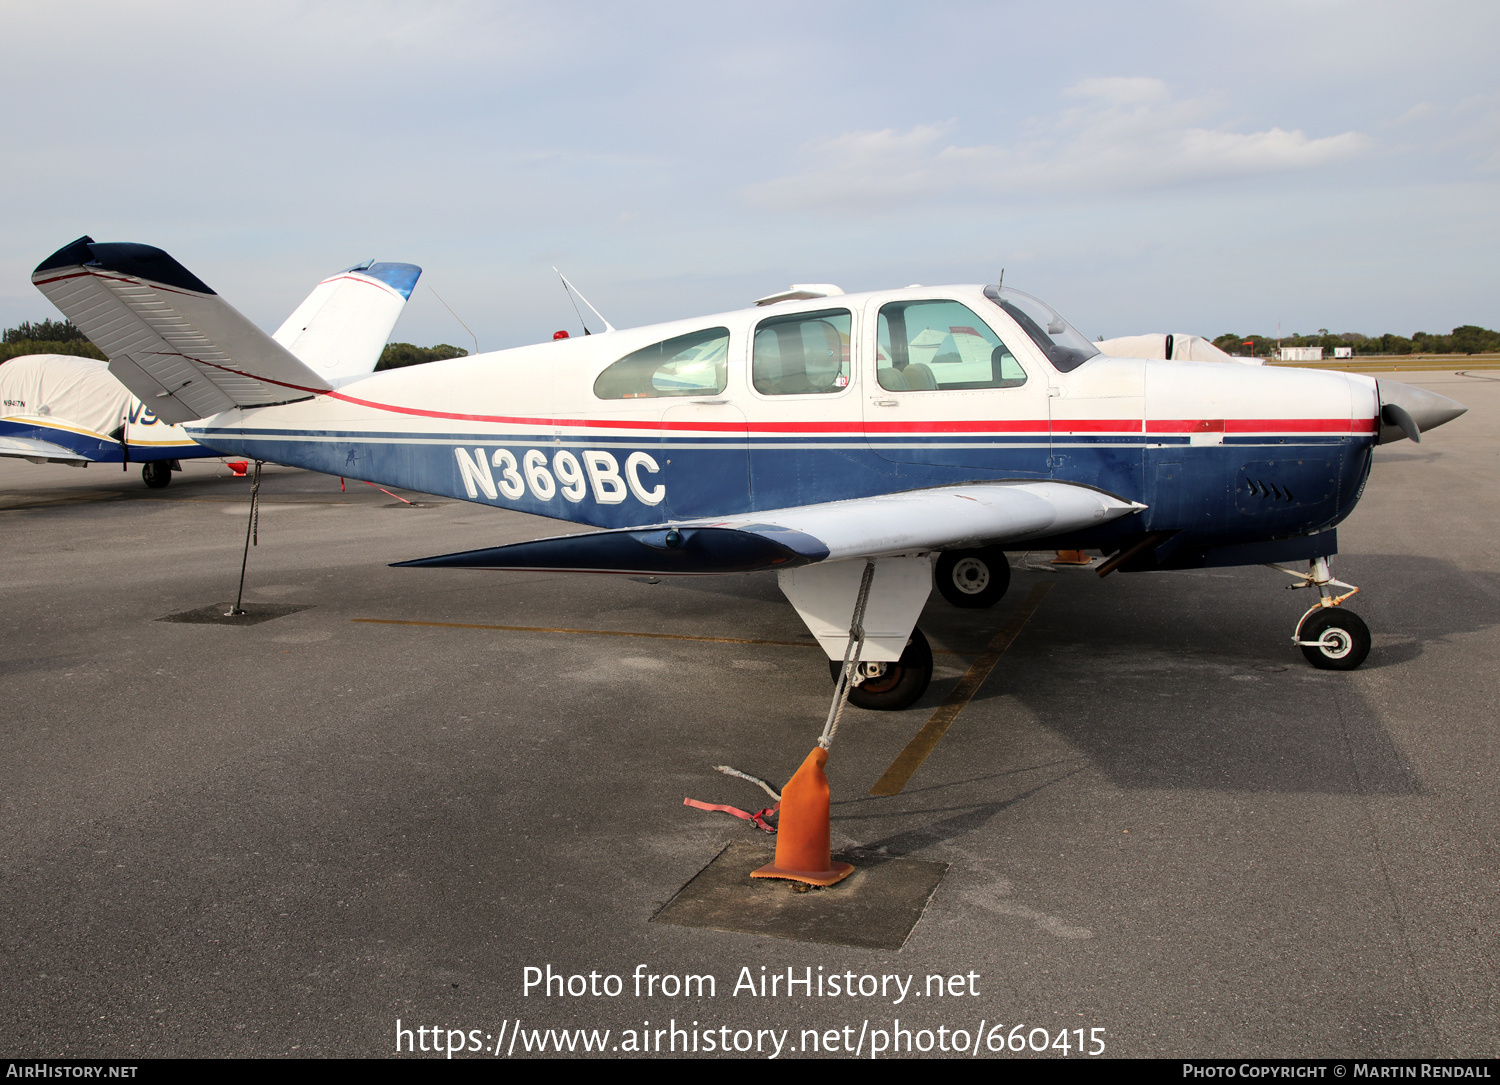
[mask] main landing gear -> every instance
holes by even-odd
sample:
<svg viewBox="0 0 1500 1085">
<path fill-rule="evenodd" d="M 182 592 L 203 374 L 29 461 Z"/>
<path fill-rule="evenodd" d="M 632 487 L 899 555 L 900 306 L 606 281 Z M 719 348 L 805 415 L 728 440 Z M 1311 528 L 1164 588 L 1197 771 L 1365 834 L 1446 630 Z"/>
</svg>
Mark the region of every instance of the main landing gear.
<svg viewBox="0 0 1500 1085">
<path fill-rule="evenodd" d="M 168 465 L 166 460 L 154 460 L 141 465 L 141 479 L 150 489 L 159 490 L 168 483 L 172 481 L 172 468 Z"/>
<path fill-rule="evenodd" d="M 991 607 L 1003 597 L 1010 584 L 1011 571 L 1004 552 L 996 546 L 978 549 L 943 551 L 937 562 L 934 577 L 940 594 L 952 605 L 966 609 L 981 609 Z"/>
<path fill-rule="evenodd" d="M 920 698 L 929 686 L 933 670 L 933 658 L 929 643 L 920 629 L 914 628 L 898 662 L 862 662 L 858 664 L 855 677 L 857 683 L 850 690 L 848 699 L 850 703 L 865 709 L 894 711 L 906 708 Z M 829 660 L 831 678 L 837 683 L 842 666 L 840 660 Z"/>
<path fill-rule="evenodd" d="M 180 462 L 176 460 L 158 460 L 145 462 L 142 467 L 142 479 L 146 486 L 153 489 L 163 488 L 169 485 L 172 472 L 182 470 Z"/>
<path fill-rule="evenodd" d="M 1314 667 L 1332 670 L 1354 670 L 1365 660 L 1371 648 L 1371 633 L 1359 615 L 1342 609 L 1341 604 L 1361 589 L 1332 578 L 1326 557 L 1311 559 L 1306 573 L 1275 565 L 1271 566 L 1297 578 L 1303 582 L 1287 586 L 1292 589 L 1316 588 L 1319 594 L 1318 603 L 1302 614 L 1292 638 L 1301 649 L 1305 657 Z M 1334 588 L 1349 589 L 1341 594 L 1335 594 Z"/>
</svg>

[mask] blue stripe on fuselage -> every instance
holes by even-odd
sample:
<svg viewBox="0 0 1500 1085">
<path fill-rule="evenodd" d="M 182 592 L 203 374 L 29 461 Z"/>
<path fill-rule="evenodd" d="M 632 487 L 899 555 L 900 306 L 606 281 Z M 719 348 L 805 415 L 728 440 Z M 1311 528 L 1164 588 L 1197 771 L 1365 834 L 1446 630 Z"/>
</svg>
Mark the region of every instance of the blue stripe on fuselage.
<svg viewBox="0 0 1500 1085">
<path fill-rule="evenodd" d="M 1193 445 L 1187 437 L 1144 435 L 971 435 L 877 437 L 866 442 L 860 434 L 768 436 L 579 432 L 458 433 L 215 429 L 198 431 L 197 438 L 220 451 L 470 501 L 454 449 L 509 450 L 519 465 L 530 448 L 542 452 L 550 478 L 556 453 L 567 450 L 577 459 L 588 449 L 610 452 L 621 471 L 633 450 L 651 455 L 659 471 L 639 473 L 644 488 L 665 487 L 666 500 L 646 505 L 631 492 L 620 502 L 601 505 L 588 485 L 580 502 L 569 501 L 558 488 L 544 501 L 529 487 L 517 498 L 478 496 L 479 503 L 605 528 L 621 528 L 872 496 L 916 488 L 1009 478 L 1051 478 L 1094 486 L 1131 500 L 1164 505 L 1087 534 L 1093 540 L 1146 530 L 1185 530 L 1196 539 L 1235 542 L 1321 530 L 1347 516 L 1367 466 L 1373 437 L 1338 435 L 1237 435 L 1220 445 Z M 1235 503 L 1235 487 L 1247 464 L 1300 458 L 1325 463 L 1337 474 L 1328 494 L 1312 502 Z M 1183 467 L 1173 486 L 1174 502 L 1161 502 L 1155 481 L 1163 463 Z M 964 466 L 891 458 L 899 448 L 912 460 L 962 451 Z"/>
</svg>

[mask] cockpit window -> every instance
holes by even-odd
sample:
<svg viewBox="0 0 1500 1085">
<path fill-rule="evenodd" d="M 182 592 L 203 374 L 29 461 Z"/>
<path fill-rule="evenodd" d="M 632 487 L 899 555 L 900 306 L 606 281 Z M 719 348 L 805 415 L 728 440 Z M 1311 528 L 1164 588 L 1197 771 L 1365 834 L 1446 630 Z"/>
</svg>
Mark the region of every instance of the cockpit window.
<svg viewBox="0 0 1500 1085">
<path fill-rule="evenodd" d="M 601 372 L 594 383 L 594 394 L 601 399 L 621 399 L 713 395 L 723 392 L 727 385 L 727 359 L 729 332 L 727 328 L 716 327 L 683 335 L 642 348 L 623 357 Z"/>
<path fill-rule="evenodd" d="M 752 381 L 756 391 L 768 395 L 841 393 L 850 383 L 850 347 L 851 313 L 846 308 L 793 314 L 764 320 L 757 326 L 753 342 Z"/>
<path fill-rule="evenodd" d="M 893 302 L 882 307 L 878 316 L 877 374 L 880 387 L 894 391 L 961 390 L 1017 387 L 1026 383 L 1026 372 L 996 334 L 969 307 L 952 300 Z"/>
<path fill-rule="evenodd" d="M 1058 371 L 1069 372 L 1100 353 L 1097 347 L 1064 320 L 1055 310 L 1034 296 L 1016 290 L 990 285 L 984 289 L 985 296 L 1000 307 L 1016 321 Z"/>
</svg>

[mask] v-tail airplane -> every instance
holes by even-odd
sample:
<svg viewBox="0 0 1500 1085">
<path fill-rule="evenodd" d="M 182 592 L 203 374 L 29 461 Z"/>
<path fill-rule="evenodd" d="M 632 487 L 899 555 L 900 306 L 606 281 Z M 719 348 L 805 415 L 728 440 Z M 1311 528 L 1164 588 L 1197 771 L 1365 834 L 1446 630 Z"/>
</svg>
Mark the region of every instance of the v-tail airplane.
<svg viewBox="0 0 1500 1085">
<path fill-rule="evenodd" d="M 1006 550 L 1100 550 L 1099 574 L 1288 562 L 1316 598 L 1291 635 L 1314 666 L 1350 670 L 1367 656 L 1370 631 L 1343 603 L 1355 589 L 1331 577 L 1337 526 L 1359 502 L 1377 444 L 1420 436 L 1464 412 L 1463 405 L 1425 390 L 1357 374 L 1106 356 L 1040 299 L 999 285 L 920 286 L 848 295 L 832 284 L 799 285 L 734 312 L 559 340 L 375 374 L 324 372 L 258 329 L 161 249 L 81 239 L 42 261 L 32 280 L 110 359 L 110 371 L 160 417 L 218 451 L 571 521 L 598 531 L 400 562 L 402 566 L 703 576 L 769 570 L 838 671 L 852 642 L 859 641 L 851 701 L 868 708 L 905 708 L 928 687 L 933 657 L 916 623 L 934 585 L 956 606 L 993 606 L 1010 582 Z"/>
<path fill-rule="evenodd" d="M 154 410 L 154 398 L 141 399 L 117 377 L 124 364 L 90 358 L 48 354 L 21 356 L 0 363 L 0 456 L 80 467 L 95 463 L 141 464 L 143 481 L 150 488 L 166 487 L 181 460 L 221 456 L 221 452 L 195 442 L 181 426 L 169 423 Z M 422 271 L 412 264 L 365 262 L 323 279 L 270 338 L 327 379 L 373 373 L 389 335 Z M 143 259 L 142 246 L 97 246 L 117 259 Z M 109 322 L 109 313 L 93 313 L 107 321 L 102 335 L 118 334 L 122 329 Z"/>
</svg>

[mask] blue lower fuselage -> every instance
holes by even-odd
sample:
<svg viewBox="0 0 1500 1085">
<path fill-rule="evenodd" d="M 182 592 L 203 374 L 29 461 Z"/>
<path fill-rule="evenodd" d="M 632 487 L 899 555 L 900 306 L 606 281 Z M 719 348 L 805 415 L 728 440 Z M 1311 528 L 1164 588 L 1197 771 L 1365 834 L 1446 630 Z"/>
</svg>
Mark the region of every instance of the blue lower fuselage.
<svg viewBox="0 0 1500 1085">
<path fill-rule="evenodd" d="M 1282 541 L 1269 549 L 1252 546 L 1238 555 L 1246 563 L 1331 553 L 1332 533 L 1310 544 L 1307 537 L 1326 532 L 1352 511 L 1370 468 L 1374 433 L 1223 434 L 1213 445 L 1187 434 L 1153 433 L 1086 435 L 1043 432 L 965 432 L 959 441 L 950 434 L 807 433 L 718 435 L 640 430 L 624 435 L 563 420 L 528 429 L 320 430 L 225 424 L 222 417 L 193 436 L 228 453 L 606 528 L 634 527 L 866 497 L 926 487 L 1007 479 L 1049 479 L 1087 485 L 1148 506 L 1146 511 L 1087 531 L 1037 540 L 1037 548 L 1109 548 L 1148 532 L 1176 533 L 1149 568 L 1242 563 L 1229 548 Z"/>
</svg>

